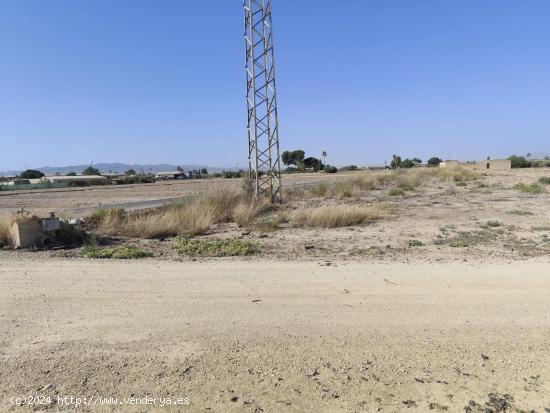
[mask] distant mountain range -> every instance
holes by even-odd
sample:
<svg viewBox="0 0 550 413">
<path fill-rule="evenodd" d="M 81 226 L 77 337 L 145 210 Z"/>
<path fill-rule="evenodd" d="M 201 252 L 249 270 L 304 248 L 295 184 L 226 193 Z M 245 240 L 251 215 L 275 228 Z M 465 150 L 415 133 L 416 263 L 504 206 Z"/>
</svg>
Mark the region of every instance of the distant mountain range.
<svg viewBox="0 0 550 413">
<path fill-rule="evenodd" d="M 147 164 L 149 165 L 139 164 L 109 163 L 97 163 L 92 165 L 93 167 L 98 169 L 101 173 L 124 173 L 126 170 L 133 169 L 138 173 L 153 173 L 167 171 L 173 171 L 177 169 L 177 165 L 167 164 Z M 58 173 L 63 175 L 71 172 L 80 173 L 90 165 L 72 165 L 74 166 L 53 167 L 47 166 L 39 168 L 32 168 L 40 171 L 46 175 L 54 175 Z M 204 168 L 208 169 L 209 172 L 218 172 L 224 170 L 233 170 L 237 168 L 228 168 L 210 167 L 203 165 L 197 165 L 191 164 L 189 165 L 180 165 L 184 171 L 196 170 Z M 12 176 L 18 174 L 23 171 L 11 170 L 13 171 L 0 171 L 0 176 Z"/>
</svg>

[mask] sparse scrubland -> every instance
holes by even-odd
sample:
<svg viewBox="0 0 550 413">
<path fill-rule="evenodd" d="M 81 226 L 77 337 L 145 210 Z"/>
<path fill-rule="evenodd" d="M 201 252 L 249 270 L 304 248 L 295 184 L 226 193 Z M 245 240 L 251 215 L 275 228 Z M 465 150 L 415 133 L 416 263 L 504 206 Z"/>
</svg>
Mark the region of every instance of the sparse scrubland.
<svg viewBox="0 0 550 413">
<path fill-rule="evenodd" d="M 225 188 L 218 186 L 168 206 L 135 212 L 126 212 L 122 209 L 97 210 L 85 217 L 84 229 L 66 230 L 62 237 L 66 248 L 85 244 L 85 257 L 100 257 L 114 253 L 111 248 L 130 245 L 164 259 L 203 256 L 214 257 L 255 255 L 286 259 L 292 257 L 320 258 L 337 257 L 363 260 L 396 258 L 422 254 L 447 260 L 454 256 L 479 257 L 486 253 L 515 257 L 541 256 L 550 253 L 548 226 L 550 216 L 545 206 L 548 200 L 545 171 L 478 172 L 461 168 L 412 168 L 407 170 L 342 172 L 336 176 L 323 175 L 323 181 L 292 188 L 287 186 L 282 204 L 272 204 L 266 199 L 256 200 L 250 193 L 250 184 L 235 182 Z M 0 242 L 6 244 L 8 220 L 0 221 Z"/>
<path fill-rule="evenodd" d="M 270 225 L 270 217 L 265 215 L 277 210 L 284 210 L 288 205 L 271 205 L 267 199 L 256 199 L 245 191 L 233 189 L 220 189 L 204 193 L 187 201 L 148 211 L 133 213 L 125 213 L 123 209 L 98 210 L 86 218 L 88 228 L 102 235 L 135 237 L 136 238 L 156 238 L 180 235 L 201 235 L 207 233 L 214 225 L 233 222 L 243 228 Z M 346 226 L 364 224 L 395 215 L 397 209 L 392 205 L 378 203 L 370 205 L 331 205 L 315 208 L 301 208 L 288 214 L 290 222 L 301 226 L 324 227 L 332 228 Z M 394 185 L 405 190 L 410 190 L 423 184 L 424 180 L 433 175 L 429 173 L 411 172 L 359 176 L 327 185 L 323 183 L 307 191 L 302 191 L 297 198 L 306 199 L 312 196 L 320 196 L 327 191 L 341 198 L 349 198 L 360 190 L 365 191 L 376 189 L 381 185 Z M 270 226 L 276 227 L 280 222 Z"/>
<path fill-rule="evenodd" d="M 477 180 L 481 178 L 480 174 L 473 171 L 462 168 L 421 168 L 416 169 L 407 169 L 389 172 L 390 171 L 376 172 L 365 172 L 349 178 L 336 181 L 330 184 L 322 183 L 309 189 L 310 194 L 322 197 L 327 196 L 341 198 L 348 198 L 360 196 L 366 192 L 374 190 L 382 190 L 387 189 L 390 196 L 395 196 L 404 195 L 407 191 L 411 191 L 424 185 L 427 183 L 436 181 L 462 183 L 468 181 Z"/>
<path fill-rule="evenodd" d="M 263 200 L 258 200 L 239 191 L 221 189 L 208 192 L 191 199 L 165 207 L 137 213 L 125 213 L 122 209 L 100 210 L 95 212 L 86 218 L 87 226 L 92 230 L 104 235 L 113 235 L 140 238 L 158 238 L 183 234 L 192 235 L 198 235 L 206 233 L 213 225 L 235 221 L 241 226 L 246 226 L 267 207 L 268 203 Z"/>
</svg>

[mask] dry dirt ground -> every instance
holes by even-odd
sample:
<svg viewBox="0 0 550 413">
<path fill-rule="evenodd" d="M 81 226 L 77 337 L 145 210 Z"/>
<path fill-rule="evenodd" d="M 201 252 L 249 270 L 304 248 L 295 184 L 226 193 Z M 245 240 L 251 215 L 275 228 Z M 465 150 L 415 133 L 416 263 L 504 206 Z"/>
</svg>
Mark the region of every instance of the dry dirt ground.
<svg viewBox="0 0 550 413">
<path fill-rule="evenodd" d="M 119 412 L 345 412 L 352 411 L 550 412 L 550 187 L 542 194 L 523 193 L 512 187 L 518 183 L 532 183 L 550 174 L 550 170 L 495 172 L 464 184 L 434 181 L 399 196 L 391 196 L 388 187 L 345 198 L 290 194 L 293 201 L 271 214 L 291 214 L 293 209 L 324 205 L 390 203 L 397 208 L 396 216 L 366 225 L 332 229 L 302 228 L 284 221 L 276 228 L 261 226 L 244 229 L 232 224 L 217 225 L 199 239 L 236 237 L 255 243 L 257 254 L 242 258 L 210 259 L 179 256 L 174 250 L 174 240 L 110 239 L 112 243 L 134 244 L 154 252 L 154 259 L 125 262 L 78 259 L 79 251 L 0 251 L 0 411 Z M 0 211 L 11 210 L 14 202 L 28 209 L 69 208 L 174 196 L 165 187 L 148 185 L 134 188 L 95 188 L 87 192 L 47 192 L 0 198 Z M 190 406 L 128 405 L 126 397 L 189 398 Z M 56 396 L 117 398 L 117 404 L 74 407 L 60 404 Z M 11 396 L 50 395 L 53 401 L 49 406 L 12 405 Z M 178 194 L 190 185 L 209 185 L 206 181 L 181 183 L 172 188 Z"/>
<path fill-rule="evenodd" d="M 550 260 L 537 258 L 509 264 L 368 264 L 348 263 L 328 266 L 313 262 L 282 263 L 278 261 L 257 262 L 222 260 L 205 263 L 182 263 L 154 260 L 131 262 L 64 260 L 32 261 L 14 256 L 0 260 L 0 412 L 50 411 L 55 412 L 349 412 L 357 411 L 546 412 L 550 410 Z M 128 406 L 124 398 L 146 396 L 189 400 L 190 406 Z M 61 405 L 56 396 L 119 398 L 113 405 L 79 406 Z M 52 396 L 51 406 L 12 405 L 11 396 Z"/>
</svg>

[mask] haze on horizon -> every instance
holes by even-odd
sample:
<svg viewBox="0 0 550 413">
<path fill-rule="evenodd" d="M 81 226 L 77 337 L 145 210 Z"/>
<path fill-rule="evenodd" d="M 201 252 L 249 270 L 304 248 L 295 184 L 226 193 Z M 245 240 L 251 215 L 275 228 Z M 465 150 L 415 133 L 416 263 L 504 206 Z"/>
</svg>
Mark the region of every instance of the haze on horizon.
<svg viewBox="0 0 550 413">
<path fill-rule="evenodd" d="M 431 156 L 471 159 L 506 157 L 513 153 L 550 153 L 550 25 L 550 3 L 544 0 L 521 2 L 502 0 L 443 2 L 432 0 L 377 2 L 347 2 L 345 8 L 329 1 L 291 2 L 273 0 L 282 150 L 301 148 L 315 157 L 326 149 L 330 164 L 382 164 L 394 153 L 426 159 Z M 97 0 L 77 2 L 64 1 L 12 0 L 0 2 L 0 140 L 2 151 L 0 170 L 19 170 L 27 167 L 60 166 L 97 162 L 196 164 L 215 166 L 246 166 L 247 146 L 245 126 L 242 8 L 238 2 L 120 1 Z"/>
</svg>

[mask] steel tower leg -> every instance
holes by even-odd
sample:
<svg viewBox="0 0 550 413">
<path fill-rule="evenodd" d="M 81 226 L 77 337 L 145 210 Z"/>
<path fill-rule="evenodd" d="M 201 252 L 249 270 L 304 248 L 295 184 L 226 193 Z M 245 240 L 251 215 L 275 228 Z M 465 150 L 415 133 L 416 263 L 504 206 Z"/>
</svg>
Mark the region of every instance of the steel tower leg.
<svg viewBox="0 0 550 413">
<path fill-rule="evenodd" d="M 247 114 L 247 125 L 249 148 L 249 170 L 250 176 L 254 183 L 255 196 L 268 195 L 274 203 L 282 200 L 279 145 L 279 137 L 276 88 L 271 6 L 271 0 L 243 0 L 245 31 L 244 35 L 245 45 L 246 92 Z"/>
</svg>

